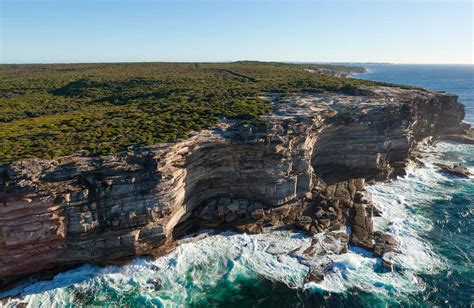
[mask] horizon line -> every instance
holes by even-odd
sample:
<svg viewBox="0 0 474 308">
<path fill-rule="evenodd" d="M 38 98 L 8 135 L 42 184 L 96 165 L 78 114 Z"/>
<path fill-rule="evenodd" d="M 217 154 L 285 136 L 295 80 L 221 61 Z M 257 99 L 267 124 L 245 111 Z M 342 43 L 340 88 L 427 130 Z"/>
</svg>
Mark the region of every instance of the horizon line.
<svg viewBox="0 0 474 308">
<path fill-rule="evenodd" d="M 426 63 L 404 62 L 389 62 L 381 61 L 383 62 L 369 61 L 290 61 L 260 60 L 242 59 L 244 60 L 234 60 L 212 61 L 189 61 L 185 60 L 171 61 L 159 61 L 161 60 L 153 61 L 111 61 L 71 62 L 67 61 L 63 62 L 0 62 L 0 65 L 50 65 L 73 64 L 130 64 L 137 63 L 135 64 L 150 63 L 224 63 L 247 62 L 277 63 L 296 64 L 331 64 L 335 65 L 352 64 L 371 65 L 375 64 L 394 65 L 474 65 L 474 62 L 468 63 Z"/>
</svg>

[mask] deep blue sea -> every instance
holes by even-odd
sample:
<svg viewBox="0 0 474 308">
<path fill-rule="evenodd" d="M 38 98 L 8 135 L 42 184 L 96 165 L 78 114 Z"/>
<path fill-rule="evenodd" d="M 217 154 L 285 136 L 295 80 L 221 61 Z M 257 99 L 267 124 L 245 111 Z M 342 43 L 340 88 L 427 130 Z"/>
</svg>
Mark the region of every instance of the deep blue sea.
<svg viewBox="0 0 474 308">
<path fill-rule="evenodd" d="M 380 261 L 363 250 L 352 247 L 347 254 L 330 256 L 334 263 L 321 284 L 305 284 L 304 279 L 308 268 L 288 252 L 307 247 L 311 239 L 297 233 L 281 232 L 253 235 L 227 233 L 215 235 L 204 234 L 197 238 L 184 240 L 173 253 L 158 259 L 136 258 L 127 265 L 102 267 L 87 265 L 59 274 L 51 281 L 44 281 L 19 286 L 15 291 L 22 295 L 5 304 L 13 306 L 21 302 L 33 307 L 72 306 L 143 306 L 172 307 L 176 306 L 271 307 L 338 307 L 435 306 L 472 307 L 474 303 L 474 178 L 462 179 L 440 173 L 434 162 L 462 162 L 474 172 L 474 146 L 444 142 L 424 148 L 423 167 L 413 169 L 406 176 L 387 183 L 381 183 L 368 187 L 376 205 L 382 210 L 382 216 L 374 219 L 375 229 L 387 230 L 398 239 L 400 253 L 392 256 L 397 266 L 397 271 L 387 273 L 380 271 Z M 455 93 L 466 106 L 466 120 L 474 125 L 474 66 L 428 65 L 366 65 L 370 73 L 353 76 L 359 78 L 419 86 L 435 90 Z"/>
<path fill-rule="evenodd" d="M 368 64 L 363 66 L 370 72 L 367 74 L 358 74 L 352 77 L 377 81 L 382 81 L 391 83 L 411 85 L 434 90 L 450 92 L 458 95 L 461 101 L 466 107 L 466 122 L 474 124 L 474 65 L 420 65 L 408 64 L 404 65 L 382 64 Z"/>
</svg>

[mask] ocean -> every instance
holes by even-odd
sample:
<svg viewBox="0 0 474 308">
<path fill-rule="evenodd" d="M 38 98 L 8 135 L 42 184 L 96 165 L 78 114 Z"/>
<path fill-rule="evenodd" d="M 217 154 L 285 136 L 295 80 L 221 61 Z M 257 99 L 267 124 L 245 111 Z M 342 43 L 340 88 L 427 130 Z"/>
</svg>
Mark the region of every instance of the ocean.
<svg viewBox="0 0 474 308">
<path fill-rule="evenodd" d="M 380 270 L 380 261 L 364 250 L 352 246 L 346 254 L 330 256 L 334 264 L 321 284 L 303 283 L 308 268 L 286 253 L 298 247 L 305 247 L 311 240 L 302 234 L 282 231 L 255 235 L 237 234 L 229 232 L 220 234 L 202 234 L 197 238 L 184 239 L 181 245 L 169 255 L 156 259 L 136 257 L 128 265 L 103 267 L 87 265 L 59 274 L 52 280 L 24 284 L 11 291 L 22 295 L 2 304 L 12 306 L 22 302 L 32 307 L 107 305 L 105 306 L 151 306 L 162 307 L 185 306 L 201 307 L 208 306 L 243 307 L 309 307 L 328 306 L 332 307 L 431 306 L 454 306 L 469 307 L 474 305 L 474 178 L 462 179 L 440 173 L 435 162 L 462 162 L 474 173 L 474 146 L 444 142 L 423 148 L 425 166 L 411 170 L 406 176 L 386 183 L 379 183 L 368 187 L 375 203 L 382 210 L 382 216 L 374 219 L 375 229 L 387 229 L 399 241 L 401 253 L 395 256 L 396 270 L 388 273 Z M 474 124 L 474 65 L 401 65 L 367 64 L 369 72 L 351 77 L 418 86 L 457 94 L 466 108 L 466 122 Z"/>
</svg>

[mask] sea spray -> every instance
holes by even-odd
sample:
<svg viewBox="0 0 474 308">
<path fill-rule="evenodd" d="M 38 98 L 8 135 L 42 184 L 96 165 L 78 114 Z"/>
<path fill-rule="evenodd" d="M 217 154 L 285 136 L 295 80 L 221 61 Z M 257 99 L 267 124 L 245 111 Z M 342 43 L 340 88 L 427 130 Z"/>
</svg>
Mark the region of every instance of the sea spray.
<svg viewBox="0 0 474 308">
<path fill-rule="evenodd" d="M 423 166 L 413 170 L 404 177 L 385 183 L 380 183 L 367 187 L 376 206 L 381 212 L 381 217 L 374 217 L 375 229 L 386 230 L 397 239 L 399 253 L 393 255 L 392 260 L 396 264 L 394 273 L 381 271 L 380 261 L 368 252 L 356 247 L 350 247 L 349 252 L 339 255 L 327 255 L 333 262 L 327 269 L 326 278 L 320 283 L 304 283 L 308 267 L 296 257 L 291 256 L 290 251 L 309 247 L 311 239 L 303 234 L 283 231 L 251 235 L 230 233 L 214 234 L 202 234 L 198 237 L 184 239 L 179 247 L 170 254 L 155 260 L 148 258 L 136 258 L 127 265 L 102 267 L 87 265 L 59 274 L 51 281 L 43 281 L 21 286 L 16 289 L 22 295 L 4 304 L 11 307 L 20 302 L 27 302 L 29 307 L 50 307 L 56 305 L 139 305 L 161 306 L 205 303 L 233 297 L 247 300 L 242 293 L 266 284 L 268 289 L 262 287 L 262 292 L 274 292 L 274 284 L 281 290 L 270 296 L 276 300 L 281 296 L 289 297 L 304 293 L 306 298 L 318 298 L 330 295 L 346 297 L 355 290 L 375 294 L 380 302 L 390 303 L 410 301 L 427 288 L 426 278 L 435 275 L 450 266 L 444 258 L 433 251 L 432 245 L 422 237 L 433 229 L 433 222 L 424 213 L 427 207 L 433 206 L 433 201 L 447 199 L 467 185 L 472 185 L 473 179 L 458 179 L 442 173 L 435 162 L 451 163 L 461 161 L 472 170 L 474 163 L 468 153 L 473 153 L 474 146 L 466 146 L 449 143 L 441 143 L 433 147 L 424 148 Z M 252 301 L 269 295 L 256 292 Z M 468 210 L 465 215 L 473 215 Z M 470 256 L 465 256 L 465 260 L 470 260 Z"/>
<path fill-rule="evenodd" d="M 129 264 L 121 267 L 109 266 L 104 268 L 87 266 L 56 276 L 52 282 L 41 282 L 26 287 L 22 292 L 22 297 L 32 307 L 48 307 L 56 304 L 65 305 L 75 304 L 82 305 L 121 304 L 134 302 L 160 305 L 175 304 L 191 304 L 200 301 L 202 296 L 214 296 L 209 291 L 216 292 L 215 287 L 220 284 L 236 284 L 240 280 L 251 279 L 255 280 L 262 279 L 285 284 L 288 288 L 300 291 L 307 289 L 318 290 L 326 292 L 343 292 L 349 288 L 355 287 L 378 293 L 382 296 L 395 295 L 417 290 L 411 288 L 411 280 L 406 274 L 376 272 L 378 259 L 372 258 L 369 253 L 354 249 L 345 254 L 329 256 L 334 262 L 326 279 L 320 284 L 305 284 L 304 279 L 308 270 L 297 258 L 292 257 L 287 253 L 299 247 L 306 248 L 310 245 L 309 238 L 298 233 L 284 232 L 254 235 L 238 234 L 225 234 L 213 235 L 197 241 L 184 244 L 167 256 L 154 260 L 143 258 L 136 258 Z"/>
</svg>

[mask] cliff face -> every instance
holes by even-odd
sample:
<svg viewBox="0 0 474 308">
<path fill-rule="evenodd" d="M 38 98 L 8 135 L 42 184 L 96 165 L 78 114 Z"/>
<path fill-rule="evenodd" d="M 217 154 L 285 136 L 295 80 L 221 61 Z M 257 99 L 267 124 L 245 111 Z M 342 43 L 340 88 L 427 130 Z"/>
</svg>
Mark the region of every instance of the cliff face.
<svg viewBox="0 0 474 308">
<path fill-rule="evenodd" d="M 333 94 L 297 95 L 284 99 L 273 93 L 265 97 L 273 101 L 273 111 L 256 125 L 245 125 L 238 121 L 223 121 L 215 129 L 203 131 L 186 140 L 173 144 L 161 144 L 103 158 L 67 157 L 56 160 L 33 159 L 11 164 L 4 170 L 0 182 L 0 287 L 4 287 L 20 277 L 34 273 L 88 262 L 104 263 L 130 256 L 161 253 L 172 247 L 175 240 L 191 229 L 205 226 L 231 228 L 249 232 L 259 232 L 266 226 L 292 226 L 315 234 L 324 230 L 337 230 L 346 225 L 352 226 L 351 242 L 382 255 L 390 240 L 372 232 L 373 206 L 363 192 L 365 180 L 381 180 L 402 173 L 416 144 L 427 137 L 463 133 L 464 108 L 454 95 L 380 87 L 366 89 L 363 94 L 354 96 Z"/>
</svg>

